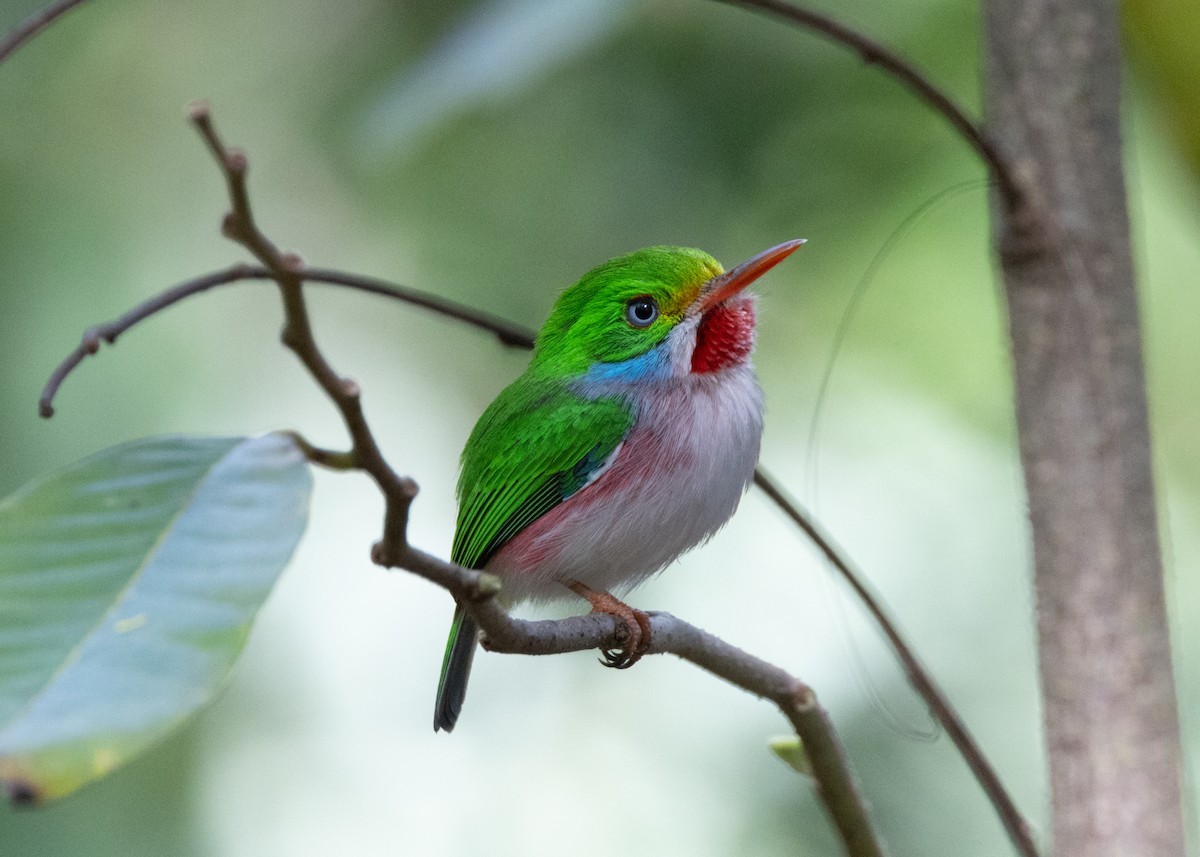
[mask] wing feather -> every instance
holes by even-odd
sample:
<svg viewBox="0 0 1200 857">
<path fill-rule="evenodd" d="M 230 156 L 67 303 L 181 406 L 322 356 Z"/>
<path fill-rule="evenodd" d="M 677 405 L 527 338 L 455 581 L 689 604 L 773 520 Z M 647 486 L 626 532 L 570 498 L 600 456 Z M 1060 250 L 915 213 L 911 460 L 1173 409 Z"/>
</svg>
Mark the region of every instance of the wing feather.
<svg viewBox="0 0 1200 857">
<path fill-rule="evenodd" d="M 632 428 L 634 418 L 629 404 L 618 398 L 585 399 L 559 384 L 532 381 L 526 378 L 504 390 L 478 421 L 464 452 L 458 489 L 459 513 L 452 553 L 453 561 L 473 569 L 483 567 L 493 555 L 525 528 L 587 485 L 593 474 L 603 465 Z"/>
</svg>

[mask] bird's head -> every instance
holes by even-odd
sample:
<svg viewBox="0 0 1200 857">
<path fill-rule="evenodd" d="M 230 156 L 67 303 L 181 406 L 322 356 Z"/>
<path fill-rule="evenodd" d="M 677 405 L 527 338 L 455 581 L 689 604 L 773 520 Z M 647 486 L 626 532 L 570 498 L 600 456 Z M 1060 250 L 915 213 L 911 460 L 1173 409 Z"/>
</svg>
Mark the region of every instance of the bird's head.
<svg viewBox="0 0 1200 857">
<path fill-rule="evenodd" d="M 805 243 L 799 238 L 768 249 L 727 272 L 708 254 L 696 249 L 663 246 L 646 248 L 611 260 L 592 270 L 561 295 L 537 339 L 534 364 L 557 374 L 584 376 L 586 381 L 627 383 L 667 380 L 697 373 L 712 373 L 747 361 L 754 341 L 754 302 L 742 290 Z"/>
</svg>

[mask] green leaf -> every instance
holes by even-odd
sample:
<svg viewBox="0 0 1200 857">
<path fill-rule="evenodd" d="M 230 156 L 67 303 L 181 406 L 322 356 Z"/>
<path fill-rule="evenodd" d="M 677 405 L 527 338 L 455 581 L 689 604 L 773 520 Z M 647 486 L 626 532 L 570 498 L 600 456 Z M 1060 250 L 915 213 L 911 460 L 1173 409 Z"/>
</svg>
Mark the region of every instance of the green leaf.
<svg viewBox="0 0 1200 857">
<path fill-rule="evenodd" d="M 769 741 L 769 748 L 783 761 L 800 774 L 811 777 L 813 773 L 811 762 L 806 753 L 799 737 L 795 735 L 773 737 Z"/>
<path fill-rule="evenodd" d="M 37 803 L 61 797 L 115 769 L 175 728 L 214 697 L 242 649 L 256 614 L 294 550 L 306 524 L 311 478 L 302 454 L 286 435 L 268 435 L 257 438 L 162 438 L 142 440 L 107 450 L 30 483 L 0 503 L 0 780 L 15 803 Z"/>
</svg>

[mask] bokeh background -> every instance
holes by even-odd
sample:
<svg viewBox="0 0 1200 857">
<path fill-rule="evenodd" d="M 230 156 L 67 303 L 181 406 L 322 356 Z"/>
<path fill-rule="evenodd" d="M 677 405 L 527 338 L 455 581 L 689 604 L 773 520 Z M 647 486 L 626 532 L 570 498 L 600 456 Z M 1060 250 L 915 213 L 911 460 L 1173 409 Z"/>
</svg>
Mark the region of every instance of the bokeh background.
<svg viewBox="0 0 1200 857">
<path fill-rule="evenodd" d="M 878 587 L 1036 825 L 1045 823 L 1026 531 L 1013 433 L 1002 308 L 989 252 L 984 172 L 946 126 L 880 73 L 811 36 L 722 4 L 676 0 L 488 0 L 484 3 L 282 0 L 176 3 L 106 0 L 82 6 L 0 68 L 0 494 L 53 467 L 129 438 L 162 433 L 251 433 L 290 427 L 333 447 L 343 438 L 332 410 L 277 342 L 279 311 L 270 286 L 246 284 L 206 295 L 138 328 L 67 381 L 52 422 L 35 417 L 39 386 L 82 330 L 166 286 L 242 257 L 218 236 L 223 184 L 182 114 L 190 99 L 208 98 L 226 139 L 250 151 L 253 202 L 268 234 L 312 263 L 393 278 L 537 327 L 560 290 L 603 259 L 651 243 L 704 247 L 729 265 L 791 236 L 811 243 L 762 282 L 758 366 L 770 406 L 762 461 L 812 508 Z M 602 670 L 589 653 L 545 659 L 481 656 L 464 716 L 453 737 L 430 730 L 433 694 L 452 603 L 431 585 L 368 563 L 381 506 L 365 478 L 320 474 L 309 534 L 265 609 L 237 671 L 219 701 L 157 749 L 74 797 L 39 812 L 0 811 L 0 853 L 8 857 L 306 857 L 320 855 L 755 855 L 839 853 L 808 783 L 771 756 L 766 741 L 786 728 L 773 709 L 672 658 L 651 658 L 627 673 Z M 755 491 L 720 536 L 638 592 L 636 605 L 670 610 L 804 676 L 829 706 L 895 855 L 997 855 L 1010 850 L 986 802 L 946 739 L 928 741 L 929 720 L 875 634 L 802 539 Z M 1189 769 L 1200 750 L 1200 526 L 1200 384 L 1200 189 L 1198 9 L 1192 0 L 1138 0 L 1127 7 L 1133 57 L 1126 100 L 1129 185 L 1142 288 L 1151 406 Z M 481 333 L 393 302 L 312 288 L 319 337 L 337 367 L 363 384 L 369 415 L 394 463 L 422 483 L 411 535 L 423 549 L 449 554 L 457 455 L 477 415 L 527 359 Z M 979 10 L 967 0 L 820 3 L 904 51 L 969 106 L 978 107 Z M 813 412 L 839 324 L 871 261 L 911 213 L 942 193 L 877 266 L 842 342 L 815 436 Z M 32 12 L 41 0 L 0 0 L 0 31 Z"/>
</svg>

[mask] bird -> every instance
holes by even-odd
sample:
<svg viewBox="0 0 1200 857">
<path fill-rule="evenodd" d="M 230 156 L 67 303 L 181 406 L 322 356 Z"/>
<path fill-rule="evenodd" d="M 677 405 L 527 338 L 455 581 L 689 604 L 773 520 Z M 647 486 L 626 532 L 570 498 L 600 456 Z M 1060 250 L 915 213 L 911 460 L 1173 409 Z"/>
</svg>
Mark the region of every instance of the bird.
<svg viewBox="0 0 1200 857">
<path fill-rule="evenodd" d="M 536 340 L 527 369 L 497 396 L 476 423 L 462 454 L 457 488 L 458 512 L 450 559 L 457 564 L 499 576 L 502 603 L 541 602 L 575 594 L 589 601 L 593 611 L 614 614 L 626 624 L 625 645 L 604 653 L 605 665 L 627 669 L 649 648 L 650 618 L 612 593 L 629 591 L 717 532 L 733 514 L 754 476 L 763 428 L 763 395 L 750 362 L 755 338 L 755 300 L 742 290 L 806 243 L 796 238 L 765 250 L 726 272 L 712 255 L 687 247 L 653 246 L 614 258 L 593 269 L 560 295 Z M 478 625 L 461 602 L 455 610 L 438 685 L 433 728 L 452 732 L 460 715 L 479 634 Z"/>
</svg>

